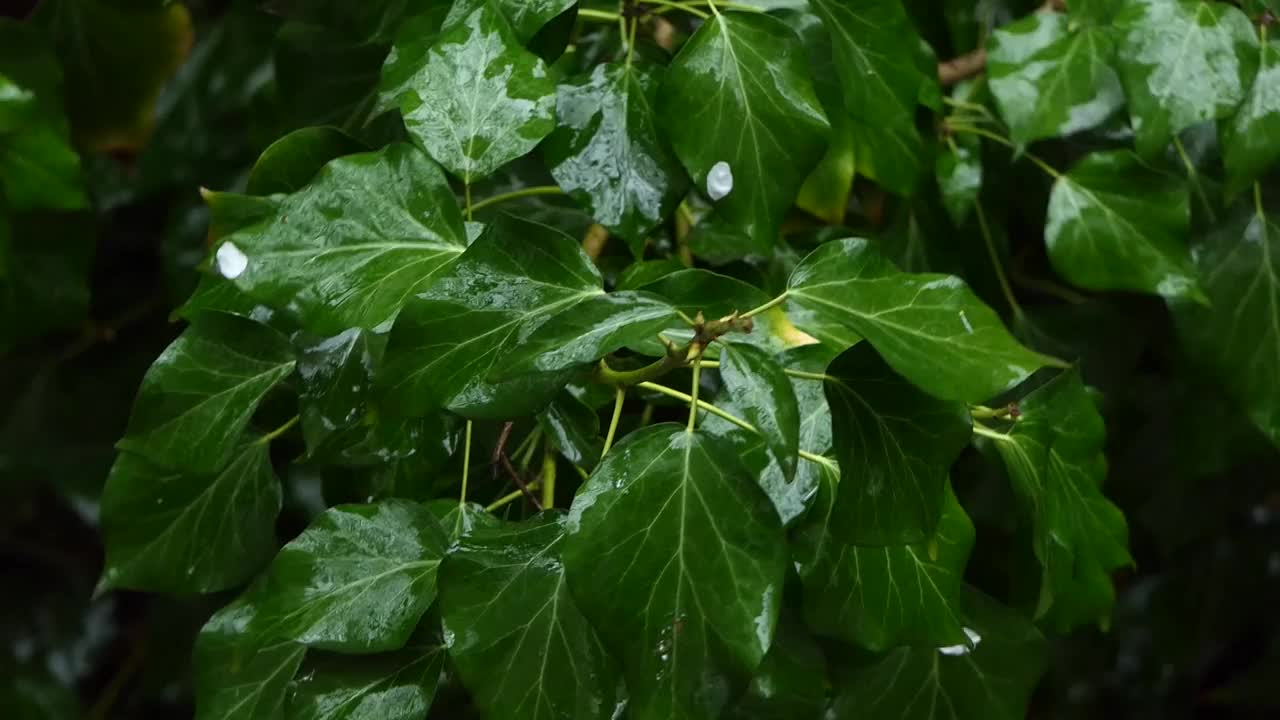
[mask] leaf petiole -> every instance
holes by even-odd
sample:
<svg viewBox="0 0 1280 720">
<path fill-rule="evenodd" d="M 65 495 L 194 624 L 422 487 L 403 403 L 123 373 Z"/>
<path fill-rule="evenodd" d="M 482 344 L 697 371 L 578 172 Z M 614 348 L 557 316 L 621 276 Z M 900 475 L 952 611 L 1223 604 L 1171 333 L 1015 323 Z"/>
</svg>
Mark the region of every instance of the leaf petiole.
<svg viewBox="0 0 1280 720">
<path fill-rule="evenodd" d="M 605 439 L 601 457 L 603 458 L 611 448 L 614 441 L 626 395 L 625 386 L 619 385 L 616 390 L 615 402 L 609 427 Z"/>
<path fill-rule="evenodd" d="M 470 214 L 493 205 L 518 199 L 536 196 L 563 195 L 564 191 L 557 186 L 534 186 L 490 197 L 469 206 L 470 210 L 468 216 L 470 220 Z"/>
<path fill-rule="evenodd" d="M 260 444 L 267 444 L 281 436 L 300 421 L 300 415 L 295 415 L 279 427 L 262 436 L 257 442 Z"/>
<path fill-rule="evenodd" d="M 472 420 L 467 420 L 465 428 L 464 453 L 462 477 L 459 505 L 465 505 L 467 495 L 469 470 L 472 438 L 473 424 Z"/>
<path fill-rule="evenodd" d="M 767 311 L 785 302 L 788 296 L 788 292 L 783 293 L 764 304 L 758 307 L 740 315 L 738 319 L 746 319 Z"/>
<path fill-rule="evenodd" d="M 1013 150 L 1029 160 L 1051 177 L 1056 180 L 1061 177 L 1062 173 L 1041 158 L 1020 148 L 1007 138 L 997 133 L 981 128 L 957 124 L 948 123 L 946 127 L 950 132 L 975 135 L 989 139 L 1005 146 Z"/>
</svg>

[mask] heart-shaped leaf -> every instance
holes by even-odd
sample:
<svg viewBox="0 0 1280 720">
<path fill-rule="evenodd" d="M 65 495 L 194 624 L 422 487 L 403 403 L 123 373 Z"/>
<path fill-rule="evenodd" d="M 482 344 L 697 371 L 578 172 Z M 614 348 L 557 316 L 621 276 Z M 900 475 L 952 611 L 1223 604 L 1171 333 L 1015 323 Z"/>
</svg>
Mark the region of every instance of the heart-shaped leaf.
<svg viewBox="0 0 1280 720">
<path fill-rule="evenodd" d="M 1274 90 L 1280 83 L 1280 39 L 1274 39 L 1260 46 L 1258 68 L 1248 93 L 1233 116 L 1219 124 L 1223 161 L 1227 171 L 1229 193 L 1234 194 L 1244 190 L 1252 182 L 1263 175 L 1280 157 L 1280 96 Z"/>
</svg>

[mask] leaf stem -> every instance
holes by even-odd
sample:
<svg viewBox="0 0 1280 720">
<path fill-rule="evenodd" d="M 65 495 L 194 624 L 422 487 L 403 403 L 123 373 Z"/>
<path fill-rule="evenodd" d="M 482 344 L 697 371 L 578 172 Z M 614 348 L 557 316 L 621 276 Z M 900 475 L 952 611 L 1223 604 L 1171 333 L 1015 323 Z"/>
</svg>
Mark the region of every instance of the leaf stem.
<svg viewBox="0 0 1280 720">
<path fill-rule="evenodd" d="M 823 465 L 829 468 L 833 465 L 832 461 L 828 458 L 824 456 L 815 454 L 804 450 L 798 450 L 798 456 L 799 458 L 818 464 Z"/>
<path fill-rule="evenodd" d="M 526 448 L 520 462 L 521 471 L 527 470 L 531 462 L 534 453 L 537 447 L 537 439 L 541 437 L 542 429 L 537 427 L 531 434 L 535 436 L 535 440 Z"/>
<path fill-rule="evenodd" d="M 788 292 L 784 291 L 783 293 L 766 303 L 758 307 L 740 315 L 738 319 L 746 319 L 767 311 L 785 302 L 788 296 Z"/>
<path fill-rule="evenodd" d="M 473 208 L 471 192 L 471 186 L 469 181 L 464 183 L 464 196 L 466 221 L 472 221 L 474 208 Z"/>
<path fill-rule="evenodd" d="M 492 512 L 503 507 L 513 501 L 524 496 L 524 490 L 518 489 L 503 496 L 489 505 L 485 508 L 487 512 Z M 525 487 L 529 490 L 538 489 L 541 484 L 540 480 L 534 480 Z"/>
<path fill-rule="evenodd" d="M 787 376 L 802 379 L 818 381 L 826 381 L 832 377 L 824 373 L 815 373 L 784 368 L 783 371 Z M 719 369 L 722 364 L 720 361 L 712 361 L 702 360 L 699 364 L 705 369 Z"/>
<path fill-rule="evenodd" d="M 467 494 L 473 426 L 473 422 L 468 419 L 465 426 L 464 455 L 462 477 L 462 481 L 459 504 L 465 506 Z"/>
<path fill-rule="evenodd" d="M 1253 193 L 1256 217 L 1260 220 L 1264 220 L 1265 216 L 1264 207 L 1262 200 L 1261 186 L 1259 181 L 1253 184 Z"/>
<path fill-rule="evenodd" d="M 698 396 L 700 388 L 700 379 L 701 368 L 700 364 L 695 364 L 693 368 L 690 407 L 686 431 L 692 433 L 695 427 L 697 414 L 698 400 Z"/>
<path fill-rule="evenodd" d="M 626 393 L 625 386 L 620 385 L 616 389 L 615 401 L 610 423 L 607 431 L 601 456 L 602 459 L 610 450 L 614 441 L 625 399 Z"/>
<path fill-rule="evenodd" d="M 295 415 L 279 427 L 263 435 L 258 441 L 259 444 L 267 444 L 281 436 L 300 421 L 300 415 Z"/>
<path fill-rule="evenodd" d="M 605 360 L 600 361 L 596 369 L 596 377 L 599 382 L 621 388 L 625 386 L 636 385 L 646 381 L 657 379 L 670 371 L 686 364 L 677 354 L 669 353 L 662 358 L 650 364 L 635 370 L 621 371 L 610 368 Z"/>
<path fill-rule="evenodd" d="M 674 10 L 682 10 L 694 15 L 704 20 L 710 19 L 711 15 L 698 9 L 690 4 L 681 3 L 670 0 L 638 0 L 639 3 L 654 5 Z M 710 4 L 713 11 L 715 11 L 714 4 Z"/>
<path fill-rule="evenodd" d="M 1020 319 L 1025 317 L 1024 311 L 1015 296 L 997 252 L 992 234 L 990 230 L 980 197 L 974 204 L 976 217 L 995 273 L 1003 293 L 1015 316 Z"/>
<path fill-rule="evenodd" d="M 1206 211 L 1208 217 L 1211 222 L 1216 222 L 1216 215 L 1204 191 L 1203 186 L 1199 179 L 1199 174 L 1186 151 L 1179 137 L 1175 134 L 1173 138 L 1173 143 L 1178 154 L 1185 167 L 1189 180 Z"/>
<path fill-rule="evenodd" d="M 583 19 L 606 23 L 615 23 L 619 18 L 621 14 L 612 12 L 593 9 L 583 8 L 578 10 L 578 18 Z"/>
<path fill-rule="evenodd" d="M 542 468 L 542 485 L 541 502 L 543 510 L 554 507 L 554 499 L 556 475 L 556 463 L 555 454 L 548 445 L 544 449 L 544 454 Z"/>
<path fill-rule="evenodd" d="M 561 187 L 548 185 L 549 186 L 535 186 L 497 195 L 480 201 L 471 206 L 471 212 L 477 211 L 493 205 L 522 198 L 536 196 L 559 195 L 565 194 Z"/>
<path fill-rule="evenodd" d="M 995 431 L 978 423 L 974 423 L 972 429 L 974 434 L 1001 442 L 1011 442 L 1012 438 L 1008 434 Z"/>
<path fill-rule="evenodd" d="M 981 128 L 962 125 L 955 125 L 948 123 L 947 127 L 951 132 L 973 134 L 994 141 L 1018 152 L 1036 165 L 1047 174 L 1056 180 L 1063 176 L 1061 172 L 1051 166 L 1048 162 L 1029 152 L 1019 148 L 1007 138 L 997 133 Z"/>
</svg>

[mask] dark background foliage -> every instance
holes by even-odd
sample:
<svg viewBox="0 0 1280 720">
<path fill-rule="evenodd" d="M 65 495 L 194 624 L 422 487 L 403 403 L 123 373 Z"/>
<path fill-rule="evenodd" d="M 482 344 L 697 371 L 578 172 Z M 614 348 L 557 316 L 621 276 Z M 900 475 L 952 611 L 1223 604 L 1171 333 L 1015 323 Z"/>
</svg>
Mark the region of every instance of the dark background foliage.
<svg viewBox="0 0 1280 720">
<path fill-rule="evenodd" d="M 95 40 L 94 72 L 67 70 L 65 88 L 75 144 L 81 151 L 91 202 L 88 209 L 29 219 L 49 246 L 92 249 L 86 287 L 66 289 L 85 298 L 83 312 L 66 322 L 34 310 L 9 317 L 21 339 L 0 356 L 0 712 L 16 719 L 188 717 L 192 711 L 191 649 L 196 632 L 231 595 L 171 596 L 117 591 L 94 597 L 104 552 L 98 536 L 99 496 L 143 372 L 182 328 L 168 316 L 191 292 L 206 252 L 209 216 L 199 188 L 238 189 L 266 144 L 292 129 L 329 123 L 373 139 L 400 129 L 364 123 L 362 67 L 381 68 L 380 52 L 317 31 L 310 38 L 279 31 L 292 2 L 189 2 L 190 26 L 126 20 Z M 1051 667 L 1033 699 L 1031 717 L 1273 717 L 1280 712 L 1280 490 L 1280 457 L 1229 400 L 1179 353 L 1169 312 L 1158 298 L 1122 293 L 1093 294 L 1081 304 L 1055 302 L 1060 290 L 1034 281 L 1049 274 L 1041 240 L 1043 181 L 1024 163 L 989 177 L 982 196 L 996 218 L 1019 296 L 1043 329 L 1084 360 L 1086 378 L 1105 396 L 1109 496 L 1128 517 L 1135 568 L 1117 577 L 1117 606 L 1109 630 L 1087 627 L 1052 639 Z M 851 223 L 920 248 L 943 269 L 962 272 L 997 308 L 1001 297 L 973 221 L 955 226 L 932 188 L 907 202 L 859 180 Z M 955 485 L 979 530 L 969 574 L 985 587 L 1010 587 L 1018 568 L 1031 568 L 1027 542 L 1010 542 L 1008 486 L 989 477 L 994 466 L 969 449 L 954 472 Z M 1011 0 L 909 0 L 916 26 L 943 58 L 971 51 L 987 21 L 1002 23 L 1034 11 L 1034 3 Z M 321 477 L 292 466 L 285 474 L 285 507 L 277 527 L 280 541 L 295 537 L 321 507 Z M 151 13 L 159 2 L 48 0 L 29 22 L 58 9 Z M 1036 149 L 1061 168 L 1093 147 L 1056 141 Z M 465 717 L 467 698 L 456 688 L 445 691 L 430 717 Z M 113 133 L 138 97 L 146 118 L 141 131 Z M 35 2 L 10 1 L 0 6 L 9 18 L 28 18 Z M 626 248 L 609 246 L 601 263 L 625 264 Z M 76 47 L 57 48 L 62 64 L 75 68 Z M 479 447 L 491 446 L 496 427 L 482 426 Z M 145 101 L 147 84 L 161 89 L 153 107 Z M 570 209 L 549 202 L 540 211 L 571 214 Z M 278 462 L 299 450 L 273 446 Z"/>
</svg>

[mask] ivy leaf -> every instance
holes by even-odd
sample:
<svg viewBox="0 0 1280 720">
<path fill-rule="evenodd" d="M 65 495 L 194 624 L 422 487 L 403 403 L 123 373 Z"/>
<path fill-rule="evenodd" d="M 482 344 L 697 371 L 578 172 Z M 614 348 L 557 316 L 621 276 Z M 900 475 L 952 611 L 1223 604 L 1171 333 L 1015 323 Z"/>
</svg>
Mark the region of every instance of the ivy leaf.
<svg viewBox="0 0 1280 720">
<path fill-rule="evenodd" d="M 326 164 L 337 158 L 366 150 L 363 144 L 337 128 L 324 126 L 303 128 L 290 133 L 275 141 L 265 149 L 254 164 L 246 184 L 246 194 L 258 196 L 297 192 L 310 183 Z"/>
<path fill-rule="evenodd" d="M 949 469 L 971 437 L 968 409 L 963 403 L 940 400 L 925 393 L 894 372 L 869 344 L 861 343 L 839 355 L 827 370 L 825 391 L 831 411 L 832 443 L 844 481 L 836 498 L 834 513 L 841 520 L 833 530 L 845 543 L 863 545 L 894 545 L 923 542 L 932 536 L 942 512 Z"/>
<path fill-rule="evenodd" d="M 1015 143 L 1023 145 L 1039 139 L 1065 136 L 1094 128 L 1105 122 L 1124 105 L 1124 94 L 1118 77 L 1110 64 L 1114 49 L 1110 35 L 1103 27 L 1090 26 L 1071 31 L 1069 16 L 1052 12 L 1037 12 L 993 32 L 987 65 L 991 91 Z"/>
<path fill-rule="evenodd" d="M 534 373 L 550 373 L 581 366 L 595 361 L 614 351 L 656 336 L 660 331 L 680 322 L 673 307 L 659 297 L 642 292 L 621 291 L 607 294 L 601 293 L 586 297 L 542 323 L 521 333 L 496 371 L 498 379 Z"/>
<path fill-rule="evenodd" d="M 99 591 L 120 588 L 177 593 L 222 591 L 242 584 L 266 564 L 276 549 L 275 521 L 282 504 L 282 490 L 269 460 L 269 445 L 256 439 L 242 444 L 228 465 L 215 473 L 199 474 L 163 469 L 127 452 L 119 454 L 103 490 L 101 513 L 106 557 Z"/>
<path fill-rule="evenodd" d="M 896 372 L 935 398 L 981 403 L 1023 380 L 1037 368 L 1059 362 L 1018 345 L 989 307 L 980 301 L 961 279 L 952 276 L 901 273 L 865 239 L 851 238 L 824 243 L 797 266 L 789 279 L 788 298 L 810 315 L 794 315 L 795 323 L 816 336 L 825 327 L 842 327 L 867 339 Z"/>
<path fill-rule="evenodd" d="M 116 445 L 122 450 L 136 453 L 158 464 L 195 473 L 215 472 L 228 464 L 260 400 L 295 369 L 293 349 L 284 337 L 257 323 L 234 316 L 212 313 L 199 316 L 155 361 L 142 381 L 125 436 Z"/>
<path fill-rule="evenodd" d="M 729 343 L 721 352 L 720 376 L 729 395 L 748 421 L 758 429 L 763 436 L 774 461 L 778 464 L 786 483 L 794 479 L 799 449 L 800 411 L 791 383 L 780 364 L 762 350 L 745 344 Z"/>
<path fill-rule="evenodd" d="M 984 717 L 993 720 L 1019 720 L 1026 716 L 1028 702 L 1047 663 L 1047 644 L 1035 627 L 1008 609 L 970 589 L 964 595 L 964 625 L 974 633 L 973 647 L 965 644 L 936 649 L 904 647 L 892 651 L 873 664 L 857 669 L 839 689 L 831 713 L 837 717 L 900 718 L 904 720 L 961 720 Z"/>
<path fill-rule="evenodd" d="M 528 522 L 476 530 L 461 540 L 441 568 L 441 613 L 450 656 L 464 686 L 469 689 L 486 718 L 610 718 L 616 716 L 621 686 L 616 668 L 592 628 L 571 598 L 559 556 L 565 535 L 559 515 L 544 514 Z"/>
<path fill-rule="evenodd" d="M 398 110 L 406 93 L 413 93 L 418 72 L 428 62 L 428 54 L 438 39 L 445 20 L 454 6 L 449 3 L 436 3 L 407 19 L 397 29 L 393 45 L 384 62 L 378 87 L 378 99 L 375 112 Z"/>
<path fill-rule="evenodd" d="M 335 506 L 321 515 L 296 539 L 285 546 L 271 564 L 256 602 L 257 613 L 249 632 L 265 641 L 288 640 L 320 649 L 355 654 L 401 649 L 436 595 L 436 574 L 448 540 L 431 512 L 421 505 L 402 501 L 384 501 L 376 504 Z"/>
<path fill-rule="evenodd" d="M 1105 439 L 1104 424 L 1076 369 L 1071 369 L 1031 393 L 1019 403 L 1021 417 L 1007 433 L 987 433 L 1002 458 L 1017 492 L 1031 517 L 1034 551 L 1043 569 L 1037 617 L 1049 616 L 1059 626 L 1068 627 L 1084 620 L 1108 619 L 1114 599 L 1109 577 L 1110 571 L 1133 562 L 1127 548 L 1128 531 L 1124 514 L 1103 495 L 1100 487 L 1106 473 L 1106 460 L 1102 452 Z"/>
<path fill-rule="evenodd" d="M 466 250 L 466 237 L 460 212 L 443 174 L 423 153 L 407 145 L 394 144 L 380 151 L 344 157 L 327 164 L 308 187 L 283 199 L 273 217 L 230 234 L 217 251 L 245 257 L 245 265 L 218 265 L 246 293 L 277 308 L 293 308 L 307 327 L 321 334 L 334 334 L 352 326 L 374 329 L 393 319 L 406 299 L 430 284 L 435 275 Z"/>
<path fill-rule="evenodd" d="M 1206 236 L 1194 255 L 1199 276 L 1212 305 L 1205 306 L 1180 303 L 1173 306 L 1175 320 L 1184 345 L 1195 360 L 1222 383 L 1228 393 L 1272 443 L 1280 448 L 1280 386 L 1274 380 L 1280 373 L 1280 217 L 1264 213 L 1260 205 L 1256 208 L 1240 207 Z"/>
<path fill-rule="evenodd" d="M 983 182 L 983 169 L 980 144 L 974 136 L 961 136 L 952 139 L 946 150 L 938 154 L 935 163 L 935 173 L 945 210 L 957 226 L 963 225 L 974 206 L 978 202 Z"/>
<path fill-rule="evenodd" d="M 541 151 L 557 184 L 606 228 L 625 239 L 636 258 L 643 258 L 646 235 L 669 215 L 687 192 L 688 182 L 680 165 L 658 133 L 655 111 L 662 68 L 644 62 L 598 65 L 591 73 L 559 85 L 557 97 L 557 127 L 547 138 Z"/>
<path fill-rule="evenodd" d="M 575 0 L 457 0 L 453 5 L 446 23 L 447 27 L 463 21 L 480 5 L 488 5 L 498 12 L 508 21 L 520 44 L 528 43 L 544 25 L 570 8 L 575 4 Z"/>
<path fill-rule="evenodd" d="M 1273 90 L 1280 85 L 1280 40 L 1273 40 L 1260 46 L 1258 69 L 1249 92 L 1233 116 L 1219 125 L 1223 159 L 1227 172 L 1229 195 L 1235 195 L 1265 173 L 1280 157 L 1280 102 L 1280 98 Z"/>
<path fill-rule="evenodd" d="M 1132 290 L 1158 294 L 1170 298 L 1205 299 L 1196 281 L 1186 240 L 1190 222 L 1189 192 L 1183 179 L 1147 167 L 1135 154 L 1125 151 L 1091 153 L 1055 181 L 1047 210 L 1045 239 L 1052 265 L 1062 276 L 1078 286 L 1095 290 Z"/>
<path fill-rule="evenodd" d="M 484 234 L 473 243 L 464 256 L 423 293 L 409 302 L 392 331 L 386 353 L 387 395 L 409 414 L 421 414 L 440 407 L 471 417 L 517 417 L 541 410 L 564 384 L 563 374 L 525 376 L 494 385 L 486 380 L 507 351 L 519 338 L 532 336 L 543 322 L 587 299 L 604 295 L 600 274 L 575 240 L 545 225 L 504 215 L 486 227 Z"/>
<path fill-rule="evenodd" d="M 415 644 L 393 653 L 358 658 L 335 655 L 313 655 L 307 658 L 292 686 L 286 713 L 287 720 L 418 720 L 426 715 L 432 704 L 444 669 L 445 651 L 438 645 Z"/>
<path fill-rule="evenodd" d="M 467 184 L 484 178 L 506 163 L 529 152 L 554 129 L 555 87 L 542 61 L 520 46 L 508 22 L 486 2 L 442 31 L 421 68 L 400 94 L 400 108 L 409 132 L 439 163 Z"/>
<path fill-rule="evenodd" d="M 725 716 L 731 720 L 820 720 L 826 708 L 829 685 L 825 660 L 821 649 L 802 624 L 783 612 L 773 643 L 743 696 L 731 708 Z"/>
<path fill-rule="evenodd" d="M 834 471 L 823 472 L 815 507 L 792 541 L 793 553 L 802 582 L 806 622 L 814 631 L 880 652 L 904 645 L 935 647 L 967 643 L 958 610 L 964 571 L 975 540 L 974 528 L 944 477 L 942 509 L 936 531 L 920 542 L 882 547 L 850 545 L 842 540 L 849 519 L 839 511 L 837 484 L 857 481 L 857 474 L 842 480 Z"/>
<path fill-rule="evenodd" d="M 501 523 L 500 519 L 490 513 L 482 506 L 474 502 L 460 503 L 451 499 L 438 499 L 427 503 L 427 507 L 437 519 L 451 541 L 455 541 L 469 534 L 476 529 L 496 527 Z"/>
<path fill-rule="evenodd" d="M 740 466 L 731 447 L 716 438 L 672 424 L 660 424 L 634 432 L 609 452 L 577 495 L 566 523 L 567 539 L 562 552 L 570 587 L 582 610 L 625 669 L 633 716 L 638 720 L 676 717 L 709 719 L 717 717 L 767 653 L 780 605 L 786 559 L 780 522 L 769 500 Z"/>
<path fill-rule="evenodd" d="M 1226 4 L 1184 0 L 1132 0 L 1114 21 L 1124 36 L 1117 55 L 1119 72 L 1128 100 L 1138 153 L 1147 158 L 1163 150 L 1175 133 L 1193 125 L 1230 115 L 1244 98 L 1253 67 L 1248 59 L 1257 57 L 1257 41 L 1248 19 L 1239 9 Z"/>
<path fill-rule="evenodd" d="M 253 593 L 252 589 L 247 595 L 217 612 L 200 631 L 194 650 L 194 675 L 196 720 L 280 720 L 283 716 L 283 707 L 289 682 L 300 665 L 306 652 L 305 646 L 287 642 L 261 644 L 246 633 L 256 617 L 256 611 L 249 599 Z"/>
<path fill-rule="evenodd" d="M 299 402 L 302 432 L 310 455 L 315 455 L 334 433 L 351 428 L 362 419 L 367 409 L 365 400 L 372 387 L 374 362 L 369 333 L 358 328 L 353 328 L 335 336 L 308 342 L 300 348 L 298 363 L 300 382 Z"/>
<path fill-rule="evenodd" d="M 603 443 L 600 433 L 600 419 L 597 412 L 567 391 L 561 391 L 546 410 L 537 416 L 538 424 L 553 447 L 571 463 L 588 471 L 594 467 L 601 455 Z"/>
<path fill-rule="evenodd" d="M 803 47 L 792 30 L 778 20 L 763 14 L 724 12 L 703 23 L 669 66 L 659 97 L 659 113 L 676 154 L 703 193 L 708 191 L 709 174 L 717 167 L 716 194 L 728 192 L 716 200 L 710 231 L 732 236 L 738 256 L 770 254 L 785 210 L 792 205 L 807 174 L 822 158 L 830 126 L 813 91 Z"/>
</svg>

